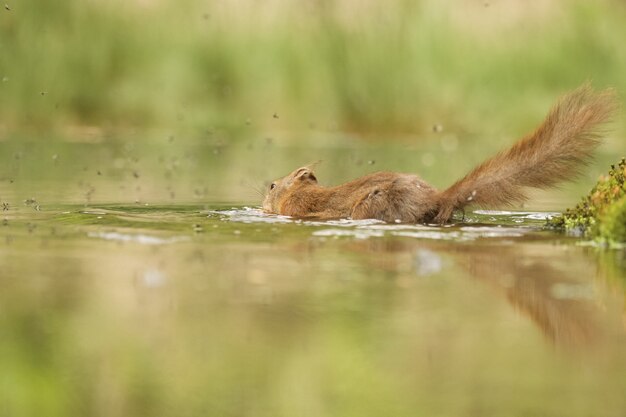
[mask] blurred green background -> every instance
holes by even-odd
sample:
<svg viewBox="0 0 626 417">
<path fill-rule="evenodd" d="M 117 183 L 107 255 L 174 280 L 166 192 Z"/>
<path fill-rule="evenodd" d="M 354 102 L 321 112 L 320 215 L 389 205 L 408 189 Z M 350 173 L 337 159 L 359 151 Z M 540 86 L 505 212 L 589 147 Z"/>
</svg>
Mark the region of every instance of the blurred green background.
<svg viewBox="0 0 626 417">
<path fill-rule="evenodd" d="M 429 133 L 434 125 L 467 132 L 492 132 L 503 127 L 513 130 L 535 123 L 558 96 L 589 79 L 598 87 L 613 86 L 622 94 L 626 89 L 626 6 L 623 1 L 470 1 L 262 1 L 161 1 L 157 0 L 61 1 L 21 0 L 8 2 L 0 17 L 0 100 L 3 136 L 25 129 L 40 131 L 63 128 L 77 135 L 88 126 L 106 130 L 134 128 L 264 130 L 288 130 L 311 129 L 362 133 L 375 140 L 383 134 Z"/>
<path fill-rule="evenodd" d="M 258 203 L 264 184 L 300 165 L 323 158 L 318 177 L 324 183 L 336 183 L 377 169 L 417 172 L 438 187 L 448 185 L 486 157 L 536 127 L 559 96 L 590 79 L 596 88 L 614 87 L 621 98 L 626 90 L 626 4 L 622 1 L 487 1 L 237 1 L 157 0 L 65 1 L 20 0 L 7 2 L 0 15 L 0 132 L 5 160 L 0 175 L 4 181 L 18 177 L 31 182 L 21 187 L 0 185 L 0 192 L 19 200 L 52 191 L 41 182 L 56 180 L 57 201 L 224 201 Z M 587 177 L 564 198 L 573 204 L 625 150 L 622 110 Z M 566 204 L 544 204 L 540 208 L 563 209 Z"/>
</svg>

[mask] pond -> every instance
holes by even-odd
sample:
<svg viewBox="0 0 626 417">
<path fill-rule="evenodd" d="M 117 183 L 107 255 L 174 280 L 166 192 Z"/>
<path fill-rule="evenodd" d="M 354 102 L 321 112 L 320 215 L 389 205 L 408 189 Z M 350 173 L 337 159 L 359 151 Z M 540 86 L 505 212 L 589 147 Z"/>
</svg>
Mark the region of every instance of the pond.
<svg viewBox="0 0 626 417">
<path fill-rule="evenodd" d="M 242 143 L 236 151 L 214 143 L 200 147 L 181 146 L 169 151 L 167 135 L 158 143 L 7 142 L 1 145 L 6 164 L 1 169 L 0 198 L 5 205 L 0 230 L 0 416 L 622 416 L 626 410 L 626 257 L 623 251 L 608 251 L 545 229 L 545 219 L 554 213 L 536 207 L 555 206 L 547 193 L 532 207 L 511 211 L 469 211 L 450 226 L 388 225 L 376 221 L 301 221 L 264 214 L 258 209 L 258 196 L 245 199 L 246 175 L 259 185 L 273 176 L 282 176 L 295 161 L 352 161 L 331 172 L 332 179 L 394 164 L 407 171 L 412 161 L 400 145 L 385 152 L 366 147 L 322 148 L 279 147 L 264 140 L 257 148 Z M 467 167 L 438 167 L 446 180 Z M 440 175 L 422 163 L 421 170 L 432 176 Z"/>
</svg>

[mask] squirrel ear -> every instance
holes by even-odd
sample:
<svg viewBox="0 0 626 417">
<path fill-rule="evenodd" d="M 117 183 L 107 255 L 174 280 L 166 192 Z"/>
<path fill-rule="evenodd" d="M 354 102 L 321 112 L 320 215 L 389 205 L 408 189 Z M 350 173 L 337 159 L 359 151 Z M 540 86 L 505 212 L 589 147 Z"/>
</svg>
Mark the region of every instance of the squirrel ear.
<svg viewBox="0 0 626 417">
<path fill-rule="evenodd" d="M 314 174 L 310 169 L 305 167 L 306 168 L 301 168 L 297 170 L 293 178 L 301 181 L 307 180 L 312 182 L 317 183 L 317 180 Z"/>
</svg>

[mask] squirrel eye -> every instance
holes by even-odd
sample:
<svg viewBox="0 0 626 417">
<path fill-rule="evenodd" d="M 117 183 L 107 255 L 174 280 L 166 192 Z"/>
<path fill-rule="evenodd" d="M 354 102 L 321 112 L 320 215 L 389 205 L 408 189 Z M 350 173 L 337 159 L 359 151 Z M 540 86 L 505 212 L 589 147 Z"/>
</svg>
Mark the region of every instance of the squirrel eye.
<svg viewBox="0 0 626 417">
<path fill-rule="evenodd" d="M 272 190 L 276 187 L 276 183 L 272 183 L 270 186 L 270 190 Z"/>
</svg>

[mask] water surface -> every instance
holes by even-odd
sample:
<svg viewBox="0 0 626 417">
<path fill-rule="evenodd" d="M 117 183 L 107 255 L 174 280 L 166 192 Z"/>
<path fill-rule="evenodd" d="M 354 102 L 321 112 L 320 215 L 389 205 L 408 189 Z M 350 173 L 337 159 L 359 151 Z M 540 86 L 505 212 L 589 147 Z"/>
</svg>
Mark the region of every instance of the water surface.
<svg viewBox="0 0 626 417">
<path fill-rule="evenodd" d="M 258 208 L 227 205 L 155 205 L 147 204 L 39 205 L 29 202 L 5 210 L 0 245 L 0 415 L 66 415 L 401 416 L 516 415 L 621 416 L 626 408 L 626 383 L 624 253 L 600 250 L 544 228 L 546 212 L 472 212 L 450 226 L 389 225 L 374 221 L 303 221 L 263 214 Z"/>
</svg>

